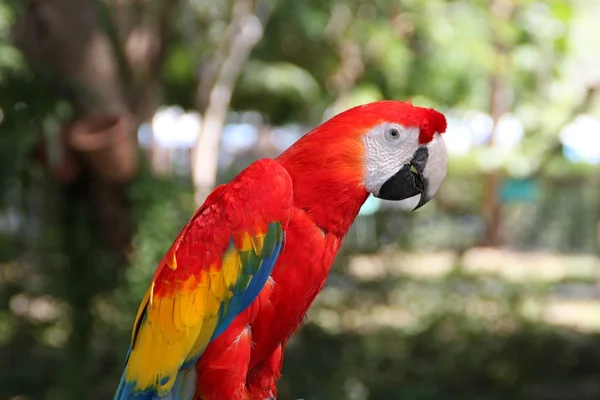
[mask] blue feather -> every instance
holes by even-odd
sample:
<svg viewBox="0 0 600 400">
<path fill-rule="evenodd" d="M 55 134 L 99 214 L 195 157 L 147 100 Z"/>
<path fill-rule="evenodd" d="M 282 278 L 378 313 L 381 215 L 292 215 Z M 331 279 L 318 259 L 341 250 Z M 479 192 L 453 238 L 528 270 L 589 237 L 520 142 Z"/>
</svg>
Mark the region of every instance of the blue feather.
<svg viewBox="0 0 600 400">
<path fill-rule="evenodd" d="M 276 243 L 271 255 L 265 258 L 257 273 L 252 279 L 244 292 L 234 295 L 229 301 L 227 311 L 221 312 L 226 309 L 221 306 L 219 314 L 219 322 L 211 338 L 211 341 L 218 337 L 221 333 L 225 331 L 238 314 L 244 311 L 256 298 L 265 285 L 270 276 L 283 245 L 284 237 L 284 233 L 282 233 L 282 238 Z"/>
</svg>

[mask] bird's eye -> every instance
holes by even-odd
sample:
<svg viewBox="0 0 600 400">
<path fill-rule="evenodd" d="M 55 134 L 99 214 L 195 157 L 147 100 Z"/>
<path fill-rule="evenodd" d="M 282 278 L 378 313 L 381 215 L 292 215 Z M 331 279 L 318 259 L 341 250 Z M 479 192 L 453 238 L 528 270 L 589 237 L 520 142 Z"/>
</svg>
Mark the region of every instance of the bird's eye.
<svg viewBox="0 0 600 400">
<path fill-rule="evenodd" d="M 394 128 L 391 128 L 386 131 L 385 136 L 388 141 L 394 141 L 400 138 L 400 133 L 398 129 Z"/>
</svg>

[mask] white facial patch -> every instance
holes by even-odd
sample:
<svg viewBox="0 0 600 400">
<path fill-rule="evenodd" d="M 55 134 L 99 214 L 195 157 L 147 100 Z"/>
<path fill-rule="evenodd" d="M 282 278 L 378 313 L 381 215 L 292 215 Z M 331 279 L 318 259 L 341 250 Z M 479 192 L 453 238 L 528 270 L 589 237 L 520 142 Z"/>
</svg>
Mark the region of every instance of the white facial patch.
<svg viewBox="0 0 600 400">
<path fill-rule="evenodd" d="M 383 184 L 401 169 L 403 165 L 410 163 L 413 156 L 419 145 L 419 128 L 415 127 L 405 127 L 401 125 L 392 123 L 385 123 L 375 127 L 363 136 L 366 151 L 365 174 L 365 185 L 368 192 L 377 195 Z"/>
<path fill-rule="evenodd" d="M 431 142 L 427 145 L 428 151 L 428 161 L 422 173 L 428 178 L 427 196 L 431 197 L 438 191 L 446 176 L 447 170 L 448 159 L 446 147 L 444 140 L 439 133 L 435 133 Z"/>
</svg>

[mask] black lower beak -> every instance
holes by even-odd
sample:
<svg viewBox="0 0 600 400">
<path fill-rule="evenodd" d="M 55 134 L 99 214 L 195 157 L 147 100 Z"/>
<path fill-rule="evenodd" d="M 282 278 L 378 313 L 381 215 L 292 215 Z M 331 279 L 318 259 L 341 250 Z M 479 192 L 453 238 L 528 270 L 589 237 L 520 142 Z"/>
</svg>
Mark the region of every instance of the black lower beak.
<svg viewBox="0 0 600 400">
<path fill-rule="evenodd" d="M 424 185 L 417 172 L 414 171 L 412 164 L 406 164 L 394 175 L 383 184 L 377 196 L 382 199 L 400 201 L 415 196 L 422 193 L 424 189 Z"/>
<path fill-rule="evenodd" d="M 421 195 L 419 203 L 413 211 L 421 207 L 429 201 L 426 195 L 427 181 L 423 176 L 423 171 L 428 158 L 428 149 L 422 146 L 415 154 L 410 163 L 403 165 L 401 169 L 384 183 L 376 197 L 387 200 L 400 201 L 417 195 Z"/>
</svg>

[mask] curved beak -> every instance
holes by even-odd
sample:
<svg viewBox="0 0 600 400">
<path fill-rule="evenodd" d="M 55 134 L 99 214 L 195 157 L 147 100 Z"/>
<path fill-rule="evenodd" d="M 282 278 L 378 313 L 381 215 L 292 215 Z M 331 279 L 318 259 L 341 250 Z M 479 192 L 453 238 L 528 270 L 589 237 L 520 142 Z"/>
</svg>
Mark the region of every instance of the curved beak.
<svg viewBox="0 0 600 400">
<path fill-rule="evenodd" d="M 376 197 L 388 200 L 403 200 L 420 194 L 419 202 L 413 211 L 421 207 L 431 200 L 435 195 L 446 177 L 447 169 L 447 153 L 444 141 L 440 134 L 436 133 L 432 141 L 419 147 L 408 164 L 403 165 L 401 169 L 384 183 L 381 187 Z"/>
</svg>

